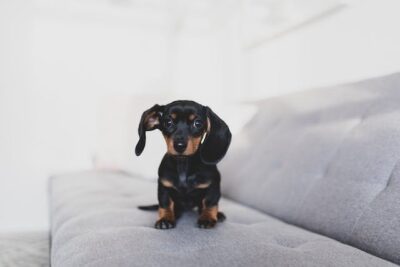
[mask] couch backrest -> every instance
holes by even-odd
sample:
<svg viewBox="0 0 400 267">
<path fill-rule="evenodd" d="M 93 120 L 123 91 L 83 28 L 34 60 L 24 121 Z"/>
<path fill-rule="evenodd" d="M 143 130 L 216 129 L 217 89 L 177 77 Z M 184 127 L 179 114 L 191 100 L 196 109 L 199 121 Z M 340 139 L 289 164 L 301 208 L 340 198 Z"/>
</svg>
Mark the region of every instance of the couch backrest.
<svg viewBox="0 0 400 267">
<path fill-rule="evenodd" d="M 233 142 L 229 152 L 221 164 L 223 195 L 263 211 L 285 221 L 334 238 L 400 264 L 400 74 L 385 77 L 332 88 L 313 90 L 259 102 L 259 112 L 250 122 L 239 135 L 233 137 Z"/>
</svg>

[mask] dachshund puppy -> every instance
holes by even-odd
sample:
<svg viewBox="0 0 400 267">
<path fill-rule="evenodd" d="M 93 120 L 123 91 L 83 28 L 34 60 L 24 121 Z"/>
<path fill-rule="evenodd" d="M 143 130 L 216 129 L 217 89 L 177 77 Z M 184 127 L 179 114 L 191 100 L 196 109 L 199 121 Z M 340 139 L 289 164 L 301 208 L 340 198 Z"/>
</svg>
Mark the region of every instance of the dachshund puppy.
<svg viewBox="0 0 400 267">
<path fill-rule="evenodd" d="M 153 210 L 158 209 L 159 217 L 155 224 L 155 228 L 160 229 L 174 228 L 177 220 L 183 211 L 197 207 L 200 214 L 197 223 L 200 228 L 213 228 L 218 221 L 222 221 L 226 218 L 223 213 L 218 211 L 218 203 L 221 195 L 220 190 L 220 176 L 216 164 L 225 156 L 231 141 L 231 133 L 226 123 L 213 112 L 209 107 L 203 106 L 193 101 L 175 101 L 165 106 L 155 105 L 143 113 L 139 126 L 139 139 L 135 150 L 137 157 L 141 154 L 145 146 L 146 138 L 146 131 L 158 129 L 163 133 L 167 146 L 167 152 L 164 156 L 158 170 L 158 205 L 138 207 L 144 210 Z"/>
</svg>

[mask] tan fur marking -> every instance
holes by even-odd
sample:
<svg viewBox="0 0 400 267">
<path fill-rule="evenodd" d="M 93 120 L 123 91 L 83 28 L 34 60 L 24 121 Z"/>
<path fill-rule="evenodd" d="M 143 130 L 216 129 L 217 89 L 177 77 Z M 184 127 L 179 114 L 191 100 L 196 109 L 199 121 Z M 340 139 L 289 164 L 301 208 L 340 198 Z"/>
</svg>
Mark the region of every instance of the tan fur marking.
<svg viewBox="0 0 400 267">
<path fill-rule="evenodd" d="M 187 147 L 183 154 L 184 155 L 190 155 L 194 154 L 197 150 L 201 141 L 202 137 L 203 136 L 198 137 L 189 137 Z"/>
<path fill-rule="evenodd" d="M 175 113 L 171 113 L 171 117 L 174 119 L 178 118 L 177 117 L 177 114 Z"/>
<path fill-rule="evenodd" d="M 195 188 L 200 189 L 204 189 L 209 187 L 211 183 L 209 182 L 207 183 L 199 184 L 195 186 Z"/>
<path fill-rule="evenodd" d="M 152 112 L 146 116 L 145 121 L 145 125 L 147 130 L 154 128 L 154 126 L 158 125 L 159 124 L 159 120 L 157 115 L 156 117 L 156 112 Z"/>
<path fill-rule="evenodd" d="M 161 179 L 161 184 L 162 182 L 163 186 L 170 188 L 173 188 L 174 186 L 172 182 L 168 180 L 164 179 Z"/>
<path fill-rule="evenodd" d="M 200 137 L 190 137 L 188 140 L 187 146 L 186 150 L 181 154 L 187 156 L 194 154 L 197 150 L 201 142 L 203 136 L 198 136 Z M 166 142 L 167 148 L 167 152 L 172 155 L 177 155 L 179 154 L 175 151 L 172 138 L 168 137 L 164 135 L 164 138 Z"/>
<path fill-rule="evenodd" d="M 172 138 L 168 137 L 164 135 L 164 138 L 166 142 L 167 146 L 167 153 L 173 155 L 177 155 L 177 153 L 174 148 L 173 143 L 173 142 Z"/>
<path fill-rule="evenodd" d="M 159 220 L 164 219 L 170 221 L 175 221 L 174 208 L 174 203 L 171 198 L 170 200 L 169 198 L 170 204 L 168 208 L 159 208 L 158 213 L 159 211 Z"/>
<path fill-rule="evenodd" d="M 199 220 L 212 220 L 217 221 L 218 210 L 218 206 L 206 207 L 205 203 L 205 199 L 203 199 L 202 203 L 203 205 L 202 212 L 199 218 Z"/>
<path fill-rule="evenodd" d="M 188 116 L 190 117 L 188 117 L 190 121 L 193 121 L 196 117 L 196 115 L 192 114 L 190 115 Z"/>
<path fill-rule="evenodd" d="M 211 123 L 209 118 L 207 116 L 207 133 L 210 133 L 211 129 Z"/>
</svg>

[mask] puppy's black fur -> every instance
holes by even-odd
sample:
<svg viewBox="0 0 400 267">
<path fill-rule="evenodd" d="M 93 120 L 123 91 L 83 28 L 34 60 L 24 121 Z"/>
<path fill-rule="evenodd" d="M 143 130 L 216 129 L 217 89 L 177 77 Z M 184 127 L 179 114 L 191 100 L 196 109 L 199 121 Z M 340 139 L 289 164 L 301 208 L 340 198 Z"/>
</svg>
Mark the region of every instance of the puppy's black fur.
<svg viewBox="0 0 400 267">
<path fill-rule="evenodd" d="M 146 131 L 158 129 L 162 132 L 167 144 L 167 152 L 163 158 L 158 171 L 158 205 L 138 207 L 144 210 L 159 210 L 159 217 L 154 226 L 159 229 L 167 229 L 175 227 L 176 221 L 184 210 L 190 210 L 197 207 L 199 212 L 198 224 L 199 228 L 213 228 L 217 222 L 225 219 L 224 214 L 218 211 L 218 203 L 221 195 L 220 190 L 220 176 L 216 165 L 225 155 L 229 147 L 231 139 L 231 133 L 226 123 L 213 112 L 209 107 L 203 106 L 193 101 L 175 101 L 165 106 L 155 105 L 143 113 L 139 126 L 139 139 L 135 152 L 139 156 L 145 147 L 146 137 Z"/>
</svg>

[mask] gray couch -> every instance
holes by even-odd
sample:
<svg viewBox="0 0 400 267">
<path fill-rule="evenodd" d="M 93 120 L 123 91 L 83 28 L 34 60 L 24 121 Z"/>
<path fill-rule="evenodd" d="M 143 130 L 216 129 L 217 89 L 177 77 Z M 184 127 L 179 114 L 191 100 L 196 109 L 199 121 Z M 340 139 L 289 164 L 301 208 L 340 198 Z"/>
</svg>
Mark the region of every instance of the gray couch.
<svg viewBox="0 0 400 267">
<path fill-rule="evenodd" d="M 174 229 L 161 231 L 153 228 L 157 213 L 138 210 L 136 205 L 156 203 L 156 184 L 122 172 L 89 171 L 56 176 L 51 179 L 51 262 L 54 267 L 80 266 L 308 266 L 397 266 L 400 260 L 400 74 L 322 90 L 315 90 L 258 102 L 259 111 L 240 134 L 235 136 L 230 151 L 219 167 L 222 173 L 222 189 L 224 197 L 219 207 L 227 214 L 227 221 L 210 230 L 196 228 L 196 213 L 186 213 Z"/>
</svg>

